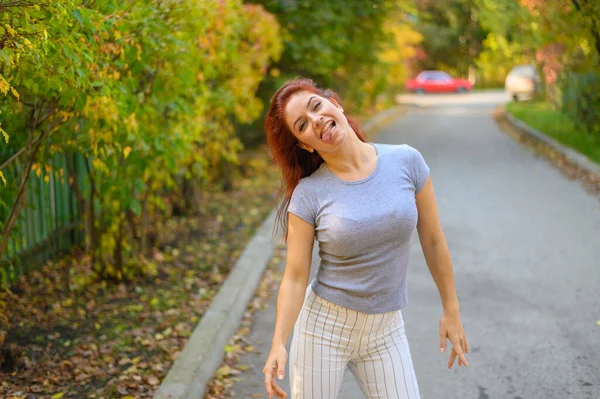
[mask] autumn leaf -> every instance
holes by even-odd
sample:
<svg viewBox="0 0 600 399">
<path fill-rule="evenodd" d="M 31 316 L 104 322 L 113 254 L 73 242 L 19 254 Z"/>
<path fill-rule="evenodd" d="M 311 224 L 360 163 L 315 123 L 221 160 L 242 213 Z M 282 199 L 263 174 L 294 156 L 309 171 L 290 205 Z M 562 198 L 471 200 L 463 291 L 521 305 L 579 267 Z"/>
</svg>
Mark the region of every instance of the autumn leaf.
<svg viewBox="0 0 600 399">
<path fill-rule="evenodd" d="M 159 385 L 160 381 L 157 377 L 153 376 L 149 376 L 147 379 L 148 383 L 153 386 Z"/>
<path fill-rule="evenodd" d="M 0 127 L 0 132 L 3 136 L 6 144 L 8 144 L 9 140 L 9 137 L 7 133 Z"/>
<path fill-rule="evenodd" d="M 222 379 L 232 374 L 232 370 L 229 366 L 225 365 L 224 365 L 217 370 L 215 374 L 218 377 L 216 378 Z"/>
<path fill-rule="evenodd" d="M 10 85 L 0 74 L 0 92 L 2 92 L 5 96 L 10 88 Z"/>
<path fill-rule="evenodd" d="M 16 98 L 18 101 L 20 98 L 19 93 L 12 87 L 10 89 L 11 92 Z"/>
</svg>

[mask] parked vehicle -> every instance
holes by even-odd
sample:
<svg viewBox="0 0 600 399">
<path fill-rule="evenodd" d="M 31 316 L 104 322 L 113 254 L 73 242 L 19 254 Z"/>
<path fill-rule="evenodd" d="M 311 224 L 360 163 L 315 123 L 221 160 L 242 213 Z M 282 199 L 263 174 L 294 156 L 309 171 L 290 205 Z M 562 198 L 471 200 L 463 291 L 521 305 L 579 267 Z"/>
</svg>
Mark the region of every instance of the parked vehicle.
<svg viewBox="0 0 600 399">
<path fill-rule="evenodd" d="M 407 80 L 405 86 L 407 90 L 418 94 L 431 93 L 457 92 L 459 93 L 466 92 L 472 89 L 472 85 L 468 80 L 453 78 L 445 72 L 441 71 L 422 71 L 416 78 Z"/>
<path fill-rule="evenodd" d="M 539 91 L 540 85 L 540 80 L 534 65 L 529 64 L 519 65 L 512 68 L 505 80 L 505 89 L 515 102 L 525 98 L 530 98 Z"/>
</svg>

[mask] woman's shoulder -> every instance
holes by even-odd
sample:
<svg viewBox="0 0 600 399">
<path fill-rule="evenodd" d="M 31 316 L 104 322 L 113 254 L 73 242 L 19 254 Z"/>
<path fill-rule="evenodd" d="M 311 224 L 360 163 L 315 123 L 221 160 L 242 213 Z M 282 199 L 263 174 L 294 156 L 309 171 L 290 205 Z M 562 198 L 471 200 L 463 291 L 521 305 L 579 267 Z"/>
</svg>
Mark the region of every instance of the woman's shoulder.
<svg viewBox="0 0 600 399">
<path fill-rule="evenodd" d="M 410 145 L 406 143 L 399 144 L 381 143 L 377 142 L 373 142 L 371 143 L 377 147 L 377 148 L 387 152 L 407 152 L 412 150 L 416 149 Z"/>
<path fill-rule="evenodd" d="M 408 161 L 414 154 L 417 150 L 411 146 L 407 144 L 399 144 L 377 143 L 373 143 L 376 147 L 378 151 L 378 156 L 402 162 L 403 161 Z"/>
</svg>

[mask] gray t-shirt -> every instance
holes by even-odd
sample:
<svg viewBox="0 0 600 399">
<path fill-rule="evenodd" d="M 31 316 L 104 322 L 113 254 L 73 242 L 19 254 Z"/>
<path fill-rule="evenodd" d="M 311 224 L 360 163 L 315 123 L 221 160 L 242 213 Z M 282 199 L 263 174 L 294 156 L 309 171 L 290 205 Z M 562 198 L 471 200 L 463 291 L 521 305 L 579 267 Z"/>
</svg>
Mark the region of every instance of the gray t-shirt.
<svg viewBox="0 0 600 399">
<path fill-rule="evenodd" d="M 288 211 L 315 226 L 315 235 L 318 242 L 321 261 L 316 277 L 312 283 L 312 288 L 316 294 L 333 303 L 365 313 L 381 313 L 402 309 L 407 303 L 406 280 L 410 249 L 418 218 L 415 196 L 424 185 L 429 174 L 429 169 L 422 156 L 417 150 L 407 145 L 368 143 L 375 146 L 378 157 L 376 169 L 367 178 L 352 182 L 344 181 L 331 172 L 324 162 L 312 175 L 301 179 L 292 196 Z"/>
</svg>

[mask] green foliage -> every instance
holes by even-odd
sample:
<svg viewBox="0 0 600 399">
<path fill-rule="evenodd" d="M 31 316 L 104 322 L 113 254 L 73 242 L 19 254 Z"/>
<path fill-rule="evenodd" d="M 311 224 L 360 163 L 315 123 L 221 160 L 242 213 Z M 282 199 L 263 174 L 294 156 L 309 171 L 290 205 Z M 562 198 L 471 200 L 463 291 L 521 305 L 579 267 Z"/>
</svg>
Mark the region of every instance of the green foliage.
<svg viewBox="0 0 600 399">
<path fill-rule="evenodd" d="M 8 44 L 1 51 L 0 89 L 6 95 L 0 104 L 2 126 L 8 126 L 11 139 L 4 159 L 28 145 L 25 154 L 35 156 L 33 170 L 52 167 L 48 160 L 55 152 L 80 153 L 88 157 L 90 174 L 85 184 L 72 186 L 78 195 L 80 212 L 85 213 L 86 231 L 99 276 L 122 279 L 137 262 L 128 260 L 144 249 L 139 240 L 145 233 L 137 225 L 168 209 L 163 194 L 175 189 L 180 176 L 184 175 L 202 185 L 223 178 L 216 170 L 227 170 L 238 163 L 237 155 L 242 147 L 233 130 L 235 121 L 250 122 L 259 116 L 263 106 L 255 93 L 270 63 L 278 58 L 282 50 L 278 23 L 259 6 L 243 5 L 240 0 L 208 1 L 197 0 L 116 2 L 111 0 L 88 2 L 64 0 L 11 8 L 1 16 L 7 21 L 0 33 Z M 5 205 L 14 201 L 14 189 L 1 191 L 0 198 Z M 30 151 L 32 138 L 41 142 L 37 152 Z"/>
<path fill-rule="evenodd" d="M 288 78 L 298 75 L 314 79 L 319 85 L 334 88 L 355 112 L 374 104 L 377 95 L 387 90 L 387 65 L 379 56 L 396 38 L 383 28 L 387 22 L 399 16 L 398 11 L 402 10 L 400 2 L 391 0 L 361 1 L 347 1 L 343 0 L 327 1 L 312 0 L 300 1 L 253 0 L 250 2 L 261 4 L 269 11 L 275 15 L 284 30 L 285 48 L 270 85 L 263 90 L 265 98 Z"/>
<path fill-rule="evenodd" d="M 579 121 L 583 127 L 591 134 L 596 136 L 596 138 L 600 143 L 600 74 L 596 73 L 579 74 L 569 73 L 564 75 L 561 85 L 564 88 L 562 94 L 562 112 L 567 115 L 573 120 Z"/>
<path fill-rule="evenodd" d="M 515 41 L 509 41 L 505 36 L 491 32 L 483 42 L 484 49 L 479 55 L 475 63 L 478 68 L 478 86 L 488 86 L 503 87 L 505 79 L 513 66 L 523 64 L 531 63 L 535 61 L 534 56 L 524 53 L 522 43 Z"/>
<path fill-rule="evenodd" d="M 455 76 L 468 77 L 469 67 L 482 50 L 482 42 L 487 34 L 487 30 L 478 22 L 481 9 L 475 0 L 444 0 L 435 2 L 425 1 L 417 1 L 418 11 L 415 27 L 423 36 L 422 48 L 427 56 L 419 62 L 419 69 L 442 69 Z"/>
</svg>

